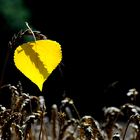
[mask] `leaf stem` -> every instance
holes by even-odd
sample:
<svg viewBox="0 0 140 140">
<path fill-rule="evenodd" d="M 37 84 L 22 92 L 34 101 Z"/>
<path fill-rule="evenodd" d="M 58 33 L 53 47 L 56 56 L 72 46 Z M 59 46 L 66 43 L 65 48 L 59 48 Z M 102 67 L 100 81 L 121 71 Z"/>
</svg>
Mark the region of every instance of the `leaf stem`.
<svg viewBox="0 0 140 140">
<path fill-rule="evenodd" d="M 36 38 L 34 33 L 27 22 L 25 22 L 26 25 L 31 32 L 33 36 L 35 42 L 36 42 Z"/>
</svg>

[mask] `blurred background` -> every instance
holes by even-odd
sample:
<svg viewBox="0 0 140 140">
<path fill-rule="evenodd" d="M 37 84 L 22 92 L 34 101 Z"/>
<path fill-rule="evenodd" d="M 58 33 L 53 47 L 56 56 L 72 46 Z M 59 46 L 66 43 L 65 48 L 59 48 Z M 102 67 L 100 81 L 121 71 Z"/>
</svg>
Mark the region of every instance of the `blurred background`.
<svg viewBox="0 0 140 140">
<path fill-rule="evenodd" d="M 99 118 L 102 114 L 102 108 L 105 106 L 118 106 L 124 103 L 127 99 L 126 94 L 130 88 L 136 88 L 139 92 L 140 88 L 139 55 L 139 21 L 137 8 L 132 8 L 125 5 L 113 4 L 111 6 L 107 4 L 102 8 L 95 3 L 81 2 L 76 4 L 75 2 L 67 2 L 43 0 L 38 1 L 28 0 L 0 0 L 0 42 L 1 40 L 0 49 L 0 80 L 1 85 L 9 84 L 16 85 L 20 80 L 24 91 L 31 94 L 39 96 L 40 94 L 45 96 L 48 108 L 54 103 L 59 104 L 64 95 L 71 97 L 74 101 L 81 114 L 82 115 L 89 114 Z M 50 39 L 58 41 L 62 47 L 63 59 L 61 64 L 57 67 L 49 78 L 44 84 L 43 93 L 40 93 L 36 85 L 35 85 L 15 68 L 13 61 L 13 50 L 9 52 L 8 43 L 14 34 L 18 33 L 22 29 L 26 29 L 25 21 L 26 23 L 27 21 L 32 29 L 40 31 Z M 0 99 L 2 104 L 6 104 L 9 102 L 8 98 L 9 94 L 1 89 Z"/>
</svg>

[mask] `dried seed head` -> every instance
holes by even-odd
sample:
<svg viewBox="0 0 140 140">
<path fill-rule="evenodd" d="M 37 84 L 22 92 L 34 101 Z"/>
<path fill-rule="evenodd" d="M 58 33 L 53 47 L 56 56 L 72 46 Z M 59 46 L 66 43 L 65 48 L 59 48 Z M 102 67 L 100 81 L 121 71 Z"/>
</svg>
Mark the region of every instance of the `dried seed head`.
<svg viewBox="0 0 140 140">
<path fill-rule="evenodd" d="M 115 133 L 113 136 L 112 140 L 120 140 L 120 134 L 119 133 Z"/>
<path fill-rule="evenodd" d="M 94 124 L 94 120 L 93 117 L 89 116 L 84 116 L 83 118 L 82 116 L 81 122 L 80 120 L 81 125 L 86 126 L 92 126 Z"/>
<path fill-rule="evenodd" d="M 131 88 L 127 94 L 127 96 L 134 96 L 138 95 L 138 91 L 134 88 L 132 90 Z"/>
</svg>

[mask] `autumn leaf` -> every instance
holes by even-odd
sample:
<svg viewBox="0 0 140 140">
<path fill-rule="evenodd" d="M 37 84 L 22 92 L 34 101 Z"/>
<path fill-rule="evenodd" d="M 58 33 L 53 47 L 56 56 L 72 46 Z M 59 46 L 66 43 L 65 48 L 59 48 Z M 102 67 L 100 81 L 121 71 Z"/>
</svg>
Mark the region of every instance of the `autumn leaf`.
<svg viewBox="0 0 140 140">
<path fill-rule="evenodd" d="M 37 85 L 41 92 L 42 91 L 43 85 L 43 84 L 56 67 L 58 66 L 62 59 L 62 55 L 61 46 L 58 42 L 52 40 L 46 39 L 48 40 L 39 40 L 32 42 L 25 43 L 17 47 L 14 53 L 14 62 L 16 67 L 28 78 L 34 83 Z"/>
</svg>

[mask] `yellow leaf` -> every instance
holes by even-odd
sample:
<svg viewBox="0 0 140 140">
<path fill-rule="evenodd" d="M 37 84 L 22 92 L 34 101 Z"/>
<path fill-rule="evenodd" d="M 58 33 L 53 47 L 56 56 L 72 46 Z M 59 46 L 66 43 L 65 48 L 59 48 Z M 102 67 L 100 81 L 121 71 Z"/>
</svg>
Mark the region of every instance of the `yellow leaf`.
<svg viewBox="0 0 140 140">
<path fill-rule="evenodd" d="M 14 58 L 15 66 L 27 77 L 34 83 L 39 87 L 40 91 L 42 91 L 43 85 L 43 84 L 52 72 L 58 65 L 61 62 L 62 58 L 61 46 L 58 42 L 50 40 L 46 39 L 48 40 L 38 40 L 34 42 L 31 42 L 25 43 L 17 47 L 14 53 Z"/>
</svg>

